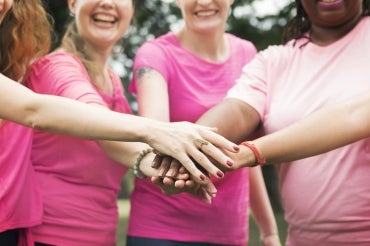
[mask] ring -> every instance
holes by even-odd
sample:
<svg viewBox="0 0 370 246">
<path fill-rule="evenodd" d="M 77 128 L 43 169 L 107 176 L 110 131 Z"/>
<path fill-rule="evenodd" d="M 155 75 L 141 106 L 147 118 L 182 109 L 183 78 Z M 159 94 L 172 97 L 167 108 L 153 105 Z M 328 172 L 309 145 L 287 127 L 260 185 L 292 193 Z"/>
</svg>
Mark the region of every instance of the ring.
<svg viewBox="0 0 370 246">
<path fill-rule="evenodd" d="M 209 143 L 209 142 L 203 139 L 196 139 L 197 142 L 200 143 L 199 149 L 202 150 L 203 145 L 208 145 Z"/>
</svg>

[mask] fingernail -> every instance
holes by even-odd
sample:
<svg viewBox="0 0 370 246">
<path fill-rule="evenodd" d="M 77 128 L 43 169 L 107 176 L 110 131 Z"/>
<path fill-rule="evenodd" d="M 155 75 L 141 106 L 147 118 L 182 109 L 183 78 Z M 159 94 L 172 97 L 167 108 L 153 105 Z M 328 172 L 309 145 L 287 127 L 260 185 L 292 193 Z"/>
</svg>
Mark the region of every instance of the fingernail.
<svg viewBox="0 0 370 246">
<path fill-rule="evenodd" d="M 228 166 L 230 167 L 234 165 L 234 163 L 232 161 L 228 160 L 227 163 Z"/>
<path fill-rule="evenodd" d="M 200 176 L 200 178 L 203 182 L 206 178 L 202 173 Z"/>
<path fill-rule="evenodd" d="M 219 171 L 216 172 L 218 173 L 216 173 L 218 177 L 223 178 L 221 177 L 225 177 L 224 176 L 223 172 Z"/>
<path fill-rule="evenodd" d="M 235 151 L 239 151 L 240 149 L 240 147 L 239 146 L 235 146 L 233 147 Z"/>
</svg>

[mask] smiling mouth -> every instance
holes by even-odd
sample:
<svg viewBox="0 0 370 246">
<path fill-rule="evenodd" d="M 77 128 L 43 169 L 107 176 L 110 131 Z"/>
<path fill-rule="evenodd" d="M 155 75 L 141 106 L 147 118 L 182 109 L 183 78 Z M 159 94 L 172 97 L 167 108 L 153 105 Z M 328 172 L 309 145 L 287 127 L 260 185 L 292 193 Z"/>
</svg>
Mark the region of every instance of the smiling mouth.
<svg viewBox="0 0 370 246">
<path fill-rule="evenodd" d="M 328 3 L 333 3 L 337 1 L 338 0 L 319 0 L 319 2 Z"/>
<path fill-rule="evenodd" d="M 195 14 L 196 16 L 201 17 L 207 17 L 215 15 L 217 12 L 216 10 L 211 10 L 209 11 L 200 11 Z"/>
<path fill-rule="evenodd" d="M 99 22 L 110 23 L 112 24 L 116 22 L 117 20 L 117 19 L 109 15 L 99 14 L 98 14 L 93 17 L 93 20 Z"/>
</svg>

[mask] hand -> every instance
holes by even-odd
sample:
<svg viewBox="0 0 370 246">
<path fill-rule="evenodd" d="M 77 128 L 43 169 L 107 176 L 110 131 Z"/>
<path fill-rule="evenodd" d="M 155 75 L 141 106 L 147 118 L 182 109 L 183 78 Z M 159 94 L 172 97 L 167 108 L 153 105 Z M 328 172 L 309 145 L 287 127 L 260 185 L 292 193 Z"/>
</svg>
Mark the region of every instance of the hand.
<svg viewBox="0 0 370 246">
<path fill-rule="evenodd" d="M 193 184 L 194 186 L 194 179 L 188 179 L 191 175 L 179 161 L 168 156 L 157 155 L 154 159 L 152 166 L 154 168 L 159 169 L 158 176 L 162 177 L 162 183 L 170 187 L 176 185 L 176 188 L 182 189 L 185 187 L 189 187 L 194 189 Z M 210 182 L 206 185 L 202 184 L 202 190 L 204 190 L 209 196 L 214 197 L 217 191 L 217 190 L 213 183 Z M 199 169 L 208 177 L 207 171 L 202 168 L 198 166 Z M 220 172 L 218 174 L 218 178 L 222 178 L 224 173 Z M 188 193 L 189 191 L 184 190 Z M 199 192 L 199 190 L 196 191 Z"/>
<path fill-rule="evenodd" d="M 278 234 L 268 234 L 270 235 L 263 236 L 261 240 L 262 241 L 262 245 L 265 246 L 281 246 L 281 244 L 280 239 Z"/>
<path fill-rule="evenodd" d="M 205 204 L 211 204 L 212 200 L 212 199 L 215 195 L 212 196 L 207 193 L 206 189 L 202 185 L 195 182 L 191 180 L 183 181 L 185 180 L 177 180 L 169 184 L 165 182 L 164 181 L 162 177 L 152 177 L 151 179 L 152 183 L 153 183 L 160 187 L 161 191 L 165 194 L 167 195 L 171 195 L 178 194 L 183 192 L 187 192 L 195 196 L 200 198 Z M 170 181 L 173 178 L 169 178 Z"/>
<path fill-rule="evenodd" d="M 156 127 L 146 141 L 160 153 L 163 154 L 168 155 L 178 160 L 191 174 L 196 182 L 202 184 L 210 190 L 211 180 L 198 169 L 193 160 L 194 160 L 211 175 L 217 177 L 222 171 L 210 162 L 206 155 L 209 156 L 222 165 L 227 168 L 233 165 L 233 161 L 221 151 L 221 149 L 236 153 L 239 149 L 239 146 L 229 141 L 223 137 L 215 133 L 216 129 L 202 126 L 186 122 L 167 123 L 161 122 L 162 126 Z"/>
</svg>

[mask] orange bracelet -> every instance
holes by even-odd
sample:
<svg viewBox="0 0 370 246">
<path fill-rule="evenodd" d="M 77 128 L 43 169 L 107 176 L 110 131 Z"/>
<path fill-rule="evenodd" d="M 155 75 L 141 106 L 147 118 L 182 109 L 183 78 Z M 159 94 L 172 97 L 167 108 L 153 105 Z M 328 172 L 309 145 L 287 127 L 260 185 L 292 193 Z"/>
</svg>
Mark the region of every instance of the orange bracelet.
<svg viewBox="0 0 370 246">
<path fill-rule="evenodd" d="M 260 152 L 254 144 L 253 142 L 249 141 L 246 141 L 241 143 L 241 145 L 243 145 L 247 147 L 252 151 L 254 155 L 256 160 L 256 164 L 252 166 L 256 166 L 259 165 L 261 166 L 265 164 L 266 162 L 266 158 L 262 157 L 262 156 Z"/>
</svg>

